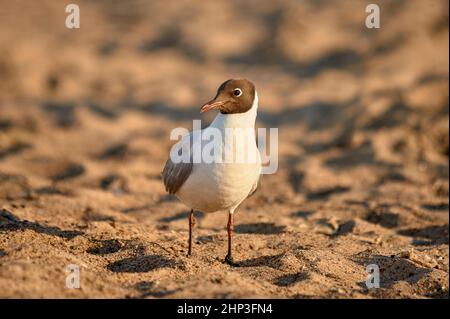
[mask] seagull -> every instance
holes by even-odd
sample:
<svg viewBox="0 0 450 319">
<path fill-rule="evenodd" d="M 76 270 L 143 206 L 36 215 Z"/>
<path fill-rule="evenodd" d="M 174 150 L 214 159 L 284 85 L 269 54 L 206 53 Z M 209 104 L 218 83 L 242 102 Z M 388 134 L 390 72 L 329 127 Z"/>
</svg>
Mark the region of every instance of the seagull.
<svg viewBox="0 0 450 319">
<path fill-rule="evenodd" d="M 195 223 L 194 210 L 209 213 L 220 211 L 228 211 L 227 231 L 228 237 L 228 252 L 224 261 L 231 266 L 238 266 L 233 260 L 232 253 L 233 216 L 237 208 L 242 202 L 256 191 L 261 173 L 261 158 L 256 143 L 255 126 L 258 104 L 258 97 L 254 84 L 246 79 L 230 79 L 221 84 L 215 97 L 201 107 L 200 113 L 215 110 L 220 111 L 208 127 L 185 134 L 175 146 L 182 152 L 189 153 L 189 161 L 177 162 L 170 156 L 166 163 L 162 173 L 163 181 L 167 192 L 174 195 L 190 209 L 189 220 L 188 256 L 192 255 L 192 234 Z M 195 150 L 205 151 L 206 145 L 205 137 L 216 136 L 218 132 L 221 138 L 212 140 L 213 145 L 209 145 L 215 152 L 212 162 L 204 160 L 198 161 L 192 159 L 196 157 Z M 236 142 L 244 140 L 248 143 Z M 230 131 L 233 137 L 229 138 Z M 224 153 L 227 160 L 224 160 Z"/>
</svg>

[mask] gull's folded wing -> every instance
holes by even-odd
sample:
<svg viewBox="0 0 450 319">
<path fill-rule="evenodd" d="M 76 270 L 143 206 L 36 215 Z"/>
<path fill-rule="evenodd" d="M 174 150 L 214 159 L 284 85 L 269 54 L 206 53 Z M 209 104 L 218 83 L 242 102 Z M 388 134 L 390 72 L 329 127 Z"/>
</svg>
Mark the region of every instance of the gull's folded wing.
<svg viewBox="0 0 450 319">
<path fill-rule="evenodd" d="M 177 163 L 173 162 L 170 156 L 166 163 L 162 173 L 163 180 L 165 187 L 166 191 L 170 194 L 175 194 L 189 177 L 192 171 L 193 167 L 192 158 L 192 154 L 190 154 L 190 159 L 188 163 L 183 162 Z M 175 146 L 178 146 L 182 153 L 179 155 L 181 155 L 185 152 L 191 152 L 192 133 L 191 133 L 184 136 Z"/>
</svg>

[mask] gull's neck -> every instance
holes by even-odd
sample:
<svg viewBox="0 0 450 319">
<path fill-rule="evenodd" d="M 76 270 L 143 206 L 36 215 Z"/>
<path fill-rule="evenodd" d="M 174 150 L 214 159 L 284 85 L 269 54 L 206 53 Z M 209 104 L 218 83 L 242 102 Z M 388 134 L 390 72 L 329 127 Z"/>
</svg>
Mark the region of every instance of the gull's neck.
<svg viewBox="0 0 450 319">
<path fill-rule="evenodd" d="M 255 90 L 255 95 L 254 100 L 251 108 L 247 112 L 243 113 L 224 114 L 220 113 L 218 114 L 210 125 L 210 127 L 213 127 L 221 129 L 226 128 L 254 128 L 257 114 L 258 102 L 258 96 Z"/>
</svg>

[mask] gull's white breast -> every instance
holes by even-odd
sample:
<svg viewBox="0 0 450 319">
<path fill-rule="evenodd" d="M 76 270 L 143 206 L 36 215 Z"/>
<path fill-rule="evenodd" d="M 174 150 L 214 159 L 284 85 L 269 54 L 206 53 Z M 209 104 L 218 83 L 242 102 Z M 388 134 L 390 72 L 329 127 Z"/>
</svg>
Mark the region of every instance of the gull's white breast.
<svg viewBox="0 0 450 319">
<path fill-rule="evenodd" d="M 192 172 L 190 176 L 176 194 L 177 197 L 190 207 L 205 212 L 213 212 L 237 207 L 250 193 L 255 185 L 258 181 L 261 167 L 259 153 L 255 144 L 251 151 L 258 152 L 256 157 L 257 159 L 255 163 L 202 163 L 194 164 Z"/>
</svg>

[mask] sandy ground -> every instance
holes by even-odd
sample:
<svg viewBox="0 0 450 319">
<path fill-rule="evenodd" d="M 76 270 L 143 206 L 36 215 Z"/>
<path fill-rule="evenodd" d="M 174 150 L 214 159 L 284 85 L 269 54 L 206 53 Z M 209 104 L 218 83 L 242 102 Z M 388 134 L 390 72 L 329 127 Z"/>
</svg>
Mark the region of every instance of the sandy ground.
<svg viewBox="0 0 450 319">
<path fill-rule="evenodd" d="M 0 297 L 15 298 L 191 298 L 196 297 L 219 298 L 264 297 L 283 298 L 448 298 L 449 220 L 448 31 L 448 1 L 380 1 L 382 29 L 365 29 L 365 1 L 240 1 L 77 1 L 81 10 L 81 29 L 66 30 L 64 4 L 57 1 L 5 1 L 0 7 Z M 279 168 L 276 174 L 263 176 L 260 189 L 239 208 L 235 218 L 234 254 L 241 267 L 231 267 L 221 262 L 226 253 L 226 213 L 198 214 L 193 257 L 187 258 L 187 208 L 164 191 L 160 175 L 170 148 L 169 131 L 178 126 L 190 128 L 202 102 L 211 98 L 220 82 L 232 77 L 247 77 L 256 83 L 260 99 L 258 127 L 279 127 Z M 65 288 L 68 264 L 80 266 L 81 289 Z M 366 289 L 366 265 L 379 265 L 381 288 Z"/>
</svg>

